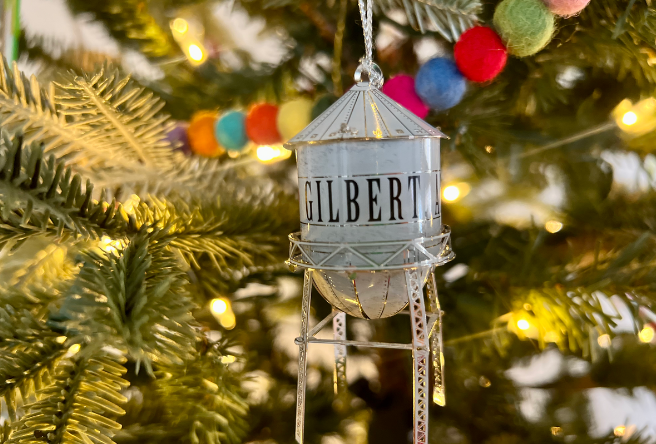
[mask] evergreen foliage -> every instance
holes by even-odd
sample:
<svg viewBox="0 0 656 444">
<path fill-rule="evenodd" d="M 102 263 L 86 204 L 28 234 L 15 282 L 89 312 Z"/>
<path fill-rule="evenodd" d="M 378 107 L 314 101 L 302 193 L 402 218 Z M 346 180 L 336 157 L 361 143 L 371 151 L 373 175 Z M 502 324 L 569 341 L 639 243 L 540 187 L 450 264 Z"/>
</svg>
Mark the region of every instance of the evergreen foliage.
<svg viewBox="0 0 656 444">
<path fill-rule="evenodd" d="M 46 134 L 65 129 L 69 122 L 87 113 L 81 109 L 99 97 L 90 83 L 103 92 L 116 78 L 103 79 L 103 68 L 93 76 L 79 78 L 75 87 L 62 88 L 60 118 L 52 119 L 47 130 L 35 131 L 31 124 L 13 126 L 10 118 L 6 129 L 20 132 L 13 135 L 5 132 L 0 143 L 0 228 L 3 250 L 19 252 L 41 244 L 44 238 L 61 243 L 61 248 L 48 244 L 36 257 L 21 264 L 7 282 L 15 286 L 0 291 L 2 330 L 0 345 L 0 374 L 5 377 L 0 388 L 11 422 L 7 424 L 5 442 L 109 443 L 121 425 L 115 420 L 126 413 L 120 406 L 128 400 L 121 394 L 128 386 L 123 365 L 128 362 L 137 375 L 141 367 L 156 382 L 168 407 L 161 424 L 174 424 L 179 436 L 194 442 L 238 442 L 248 428 L 244 419 L 248 410 L 233 375 L 227 375 L 222 358 L 223 348 L 213 345 L 205 347 L 192 311 L 196 308 L 190 295 L 187 272 L 206 256 L 223 273 L 258 264 L 281 262 L 285 249 L 279 247 L 293 215 L 279 212 L 282 207 L 295 208 L 295 201 L 265 180 L 248 186 L 236 180 L 212 198 L 189 201 L 175 193 L 167 200 L 153 196 L 126 209 L 117 200 L 105 200 L 105 189 L 98 195 L 93 184 L 73 171 L 80 160 L 56 150 Z M 113 132 L 110 136 L 86 138 L 94 147 L 116 138 L 115 150 L 132 145 L 146 157 L 127 164 L 126 169 L 150 159 L 154 170 L 171 171 L 170 159 L 156 155 L 166 151 L 157 145 L 141 145 L 146 132 L 162 132 L 133 123 L 151 121 L 158 110 L 150 108 L 154 101 L 135 88 L 125 100 L 115 97 L 130 80 L 122 78 L 124 84 L 110 88 L 116 101 L 96 103 L 96 117 L 84 117 L 85 125 L 105 121 L 94 133 Z M 202 400 L 179 418 L 181 402 L 175 397 L 195 396 Z M 34 101 L 13 108 L 37 114 Z M 269 223 L 257 224 L 252 215 L 270 213 Z M 68 262 L 66 248 L 77 254 L 77 266 Z M 143 108 L 129 105 L 131 97 L 138 97 Z M 71 119 L 72 109 L 80 111 Z"/>
<path fill-rule="evenodd" d="M 109 65 L 89 74 L 61 73 L 56 83 L 44 88 L 4 62 L 0 69 L 0 124 L 5 132 L 0 146 L 0 273 L 6 278 L 0 292 L 0 392 L 11 418 L 0 432 L 0 442 L 190 443 L 291 442 L 296 385 L 294 356 L 286 353 L 286 319 L 298 316 L 299 297 L 282 289 L 298 283 L 285 270 L 286 234 L 297 229 L 297 206 L 284 167 L 275 181 L 255 176 L 235 161 L 185 157 L 164 141 L 170 118 L 187 119 L 195 110 L 245 107 L 257 100 L 281 101 L 298 93 L 299 84 L 314 96 L 347 87 L 364 49 L 356 1 L 238 0 L 232 3 L 279 34 L 289 53 L 277 65 L 255 63 L 244 52 L 234 51 L 239 69 L 218 57 L 197 68 L 187 63 L 167 28 L 182 6 L 179 2 L 89 1 L 68 0 L 72 10 L 101 22 L 122 48 L 137 49 L 162 69 L 163 78 L 147 83 L 166 103 Z M 656 79 L 656 13 L 651 3 L 631 0 L 593 0 L 579 16 L 558 19 L 556 39 L 535 57 L 510 59 L 504 72 L 490 85 L 470 85 L 463 101 L 448 112 L 427 117 L 452 138 L 442 146 L 444 180 L 471 184 L 471 199 L 444 206 L 443 220 L 453 226 L 453 247 L 466 271 L 459 279 L 440 277 L 438 284 L 444 317 L 447 407 L 431 411 L 431 442 L 502 444 L 562 441 L 590 444 L 651 442 L 638 431 L 631 436 L 591 436 L 589 389 L 633 390 L 654 386 L 652 344 L 643 344 L 635 335 L 650 321 L 656 299 L 654 186 L 653 131 L 639 137 L 621 133 L 608 116 L 620 100 L 653 96 Z M 348 350 L 354 362 L 373 363 L 350 381 L 351 399 L 334 401 L 330 369 L 311 362 L 306 433 L 308 442 L 320 442 L 335 434 L 347 442 L 406 443 L 412 414 L 409 357 L 401 352 Z M 415 48 L 426 38 L 448 52 L 459 34 L 474 22 L 489 23 L 498 0 L 377 0 L 375 22 L 398 35 L 395 43 L 375 55 L 385 74 L 416 73 L 419 63 Z M 631 150 L 639 153 L 639 173 L 650 183 L 630 191 L 621 188 L 604 154 Z M 349 322 L 349 337 L 395 342 L 409 333 L 407 318 L 395 317 L 371 327 Z M 552 380 L 521 383 L 508 373 L 546 351 L 563 360 Z M 549 233 L 535 220 L 512 221 L 509 207 L 520 202 L 563 223 L 561 231 Z M 26 35 L 22 45 L 30 57 L 74 69 L 76 57 L 53 57 L 38 39 Z M 207 309 L 213 298 L 223 298 L 234 306 L 238 326 L 229 334 Z M 528 392 L 544 394 L 541 418 L 527 418 L 520 410 Z M 621 315 L 608 308 L 610 297 L 632 314 L 632 331 L 616 332 Z M 336 74 L 317 64 L 318 79 L 300 67 L 326 57 L 342 61 Z M 557 182 L 562 203 L 548 206 L 544 194 Z M 315 296 L 311 312 L 316 319 L 327 315 L 330 308 Z M 335 43 L 340 21 L 346 24 L 342 51 Z M 530 320 L 531 329 L 523 333 L 514 326 L 520 317 Z M 203 7 L 204 1 L 188 0 L 185 7 Z M 251 377 L 264 394 L 248 388 Z M 219 341 L 208 330 L 224 334 Z M 612 346 L 602 347 L 604 334 Z"/>
</svg>

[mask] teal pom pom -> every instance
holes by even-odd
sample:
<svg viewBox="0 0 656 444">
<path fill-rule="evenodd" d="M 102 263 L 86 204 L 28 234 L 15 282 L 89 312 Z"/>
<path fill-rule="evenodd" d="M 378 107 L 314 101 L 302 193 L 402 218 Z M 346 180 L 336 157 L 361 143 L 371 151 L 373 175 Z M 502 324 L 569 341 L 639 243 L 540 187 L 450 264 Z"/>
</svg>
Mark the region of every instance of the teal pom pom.
<svg viewBox="0 0 656 444">
<path fill-rule="evenodd" d="M 459 71 L 454 61 L 446 58 L 435 58 L 430 60 L 420 68 L 415 78 L 415 88 L 416 92 L 423 102 L 432 109 L 438 111 L 443 111 L 453 107 L 461 101 L 466 89 L 466 79 Z"/>
<path fill-rule="evenodd" d="M 245 127 L 245 115 L 238 111 L 232 111 L 223 115 L 217 122 L 215 128 L 215 133 L 218 141 L 226 150 L 235 151 L 239 151 L 243 149 L 248 142 Z"/>
</svg>

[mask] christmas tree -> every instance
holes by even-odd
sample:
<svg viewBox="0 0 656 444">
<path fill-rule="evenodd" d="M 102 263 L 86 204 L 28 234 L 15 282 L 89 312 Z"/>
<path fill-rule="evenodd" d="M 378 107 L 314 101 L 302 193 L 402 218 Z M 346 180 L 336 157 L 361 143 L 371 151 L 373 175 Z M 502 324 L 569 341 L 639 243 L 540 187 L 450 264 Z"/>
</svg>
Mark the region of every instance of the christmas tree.
<svg viewBox="0 0 656 444">
<path fill-rule="evenodd" d="M 104 1 L 67 0 L 71 12 L 102 24 L 124 54 L 138 52 L 158 75 L 129 77 L 119 58 L 95 55 L 78 48 L 66 50 L 25 30 L 15 33 L 19 61 L 39 63 L 38 80 L 5 61 L 0 68 L 0 274 L 2 443 L 289 443 L 294 441 L 298 331 L 303 277 L 287 269 L 288 234 L 298 230 L 299 216 L 293 157 L 262 166 L 251 151 L 208 158 L 181 151 L 170 135 L 174 120 L 189 121 L 199 110 L 224 114 L 266 101 L 282 105 L 300 97 L 331 103 L 353 84 L 352 77 L 365 50 L 358 2 L 352 0 Z M 437 288 L 443 313 L 446 407 L 430 406 L 429 442 L 511 444 L 522 442 L 653 442 L 656 425 L 631 411 L 653 402 L 654 274 L 656 157 L 651 153 L 656 126 L 655 85 L 656 13 L 649 1 L 582 1 L 375 0 L 373 5 L 375 59 L 388 78 L 402 73 L 416 75 L 416 89 L 433 110 L 424 118 L 451 138 L 442 142 L 442 220 L 451 226 L 455 260 L 437 271 Z M 348 392 L 334 398 L 332 348 L 310 354 L 305 429 L 306 443 L 412 443 L 412 363 L 408 351 L 349 348 Z M 455 49 L 459 72 L 430 84 L 451 93 L 462 86 L 462 98 L 438 107 L 435 92 L 423 95 L 419 79 L 435 59 L 451 63 L 455 45 L 465 46 L 462 35 L 478 25 L 494 28 L 505 56 L 496 77 L 466 84 L 462 73 L 475 78 L 484 67 L 469 71 Z M 285 51 L 276 62 L 257 61 L 242 46 L 242 35 L 228 26 L 231 14 L 241 14 L 278 39 Z M 381 321 L 348 321 L 348 336 L 357 340 L 409 341 L 408 317 L 398 316 Z M 547 39 L 531 50 L 528 40 L 515 40 L 511 3 L 531 19 L 525 33 Z M 332 309 L 319 297 L 312 298 L 311 318 L 323 319 Z M 459 55 L 475 55 L 481 39 Z"/>
</svg>

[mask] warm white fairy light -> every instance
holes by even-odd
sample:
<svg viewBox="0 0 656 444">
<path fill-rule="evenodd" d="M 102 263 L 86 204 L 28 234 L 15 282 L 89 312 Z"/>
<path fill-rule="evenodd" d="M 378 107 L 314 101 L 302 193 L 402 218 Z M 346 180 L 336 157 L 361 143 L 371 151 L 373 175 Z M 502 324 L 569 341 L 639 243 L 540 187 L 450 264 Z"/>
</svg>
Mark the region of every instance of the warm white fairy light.
<svg viewBox="0 0 656 444">
<path fill-rule="evenodd" d="M 545 229 L 550 233 L 556 233 L 562 230 L 563 226 L 563 223 L 556 220 L 550 220 L 545 223 Z"/>
<path fill-rule="evenodd" d="M 193 60 L 198 62 L 202 60 L 204 58 L 204 54 L 202 49 L 196 44 L 190 44 L 188 48 L 189 57 Z"/>
<path fill-rule="evenodd" d="M 530 323 L 525 319 L 520 319 L 517 321 L 517 325 L 518 329 L 523 330 L 528 330 L 530 327 Z"/>
<path fill-rule="evenodd" d="M 113 239 L 108 236 L 102 236 L 99 247 L 106 253 L 114 253 L 118 251 L 118 249 L 123 247 L 122 241 Z"/>
<path fill-rule="evenodd" d="M 219 321 L 222 327 L 228 330 L 232 330 L 236 325 L 236 318 L 233 312 L 230 310 L 220 316 Z"/>
<path fill-rule="evenodd" d="M 606 348 L 610 347 L 612 341 L 611 340 L 610 336 L 607 334 L 603 334 L 598 337 L 597 341 L 599 346 L 603 348 Z"/>
<path fill-rule="evenodd" d="M 221 363 L 224 364 L 230 364 L 235 362 L 236 361 L 236 357 L 232 355 L 226 355 L 221 357 Z"/>
<path fill-rule="evenodd" d="M 286 149 L 278 145 L 274 146 L 264 145 L 258 147 L 256 151 L 256 155 L 259 160 L 263 162 L 268 162 L 286 159 L 291 156 L 291 151 Z"/>
<path fill-rule="evenodd" d="M 227 310 L 228 309 L 228 305 L 226 301 L 225 300 L 220 298 L 216 298 L 211 301 L 210 308 L 213 314 L 216 316 L 224 314 Z"/>
<path fill-rule="evenodd" d="M 646 343 L 650 343 L 654 338 L 655 332 L 652 326 L 645 326 L 639 333 L 639 338 L 641 342 Z"/>
<path fill-rule="evenodd" d="M 650 97 L 634 103 L 627 99 L 619 103 L 613 111 L 612 115 L 618 127 L 623 130 L 626 136 L 635 137 L 651 132 L 656 128 L 656 98 Z"/>
<path fill-rule="evenodd" d="M 622 123 L 623 123 L 628 126 L 634 125 L 638 120 L 638 116 L 633 111 L 629 111 L 624 114 L 622 118 Z"/>
<path fill-rule="evenodd" d="M 187 32 L 189 28 L 188 22 L 185 19 L 181 18 L 175 18 L 170 24 L 171 29 L 178 33 L 183 34 Z"/>
<path fill-rule="evenodd" d="M 452 186 L 447 186 L 443 191 L 443 198 L 447 201 L 451 202 L 457 200 L 460 195 L 460 191 L 458 187 L 454 185 L 450 185 Z"/>
</svg>

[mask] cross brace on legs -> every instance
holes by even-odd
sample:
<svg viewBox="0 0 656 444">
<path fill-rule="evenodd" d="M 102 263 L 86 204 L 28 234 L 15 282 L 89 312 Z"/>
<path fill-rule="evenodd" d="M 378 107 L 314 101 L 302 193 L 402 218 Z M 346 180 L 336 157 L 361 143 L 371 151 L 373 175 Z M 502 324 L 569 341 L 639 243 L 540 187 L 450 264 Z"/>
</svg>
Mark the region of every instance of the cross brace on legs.
<svg viewBox="0 0 656 444">
<path fill-rule="evenodd" d="M 439 405 L 444 405 L 443 367 L 441 331 L 441 314 L 434 277 L 434 267 L 429 272 L 427 293 L 432 314 L 429 322 L 427 318 L 422 288 L 421 270 L 414 268 L 404 270 L 407 288 L 413 340 L 411 344 L 346 340 L 346 314 L 335 309 L 325 318 L 310 330 L 309 323 L 312 282 L 312 269 L 306 269 L 305 274 L 301 319 L 301 335 L 294 341 L 299 347 L 299 357 L 296 423 L 296 441 L 300 444 L 304 443 L 304 425 L 306 390 L 307 358 L 307 350 L 310 343 L 334 345 L 335 357 L 334 385 L 336 394 L 344 394 L 347 388 L 346 379 L 346 346 L 400 349 L 413 351 L 414 428 L 413 428 L 414 444 L 426 444 L 428 435 L 429 356 L 432 347 L 435 383 L 434 402 Z M 314 336 L 332 320 L 333 324 L 333 339 L 319 339 Z"/>
</svg>

